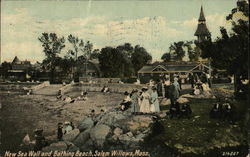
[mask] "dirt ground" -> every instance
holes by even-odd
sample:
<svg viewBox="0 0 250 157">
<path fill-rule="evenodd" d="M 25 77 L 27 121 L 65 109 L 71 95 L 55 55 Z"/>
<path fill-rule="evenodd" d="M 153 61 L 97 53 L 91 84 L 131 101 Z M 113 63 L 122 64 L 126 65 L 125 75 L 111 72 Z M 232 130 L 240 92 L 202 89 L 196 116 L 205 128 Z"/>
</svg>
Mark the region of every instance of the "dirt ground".
<svg viewBox="0 0 250 157">
<path fill-rule="evenodd" d="M 34 139 L 33 134 L 34 129 L 39 128 L 44 128 L 44 135 L 48 138 L 56 138 L 56 134 L 57 126 L 58 122 L 71 121 L 75 124 L 80 120 L 90 113 L 90 111 L 94 109 L 96 113 L 99 113 L 101 109 L 106 110 L 114 107 L 119 104 L 124 95 L 113 93 L 90 92 L 87 101 L 77 101 L 73 103 L 67 103 L 61 100 L 57 100 L 55 96 L 43 95 L 20 95 L 16 93 L 10 93 L 10 95 L 3 93 L 0 94 L 0 103 L 2 104 L 2 108 L 0 111 L 1 145 L 1 151 L 8 150 L 12 151 L 16 151 L 26 133 L 30 135 L 32 141 Z M 68 96 L 76 97 L 81 94 L 78 92 L 71 92 Z"/>
</svg>

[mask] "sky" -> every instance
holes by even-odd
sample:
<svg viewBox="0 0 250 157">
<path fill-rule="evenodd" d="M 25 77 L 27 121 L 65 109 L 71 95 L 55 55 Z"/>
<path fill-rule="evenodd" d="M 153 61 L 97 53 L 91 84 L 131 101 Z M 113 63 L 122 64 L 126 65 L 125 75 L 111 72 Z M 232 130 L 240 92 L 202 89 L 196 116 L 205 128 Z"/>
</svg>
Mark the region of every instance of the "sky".
<svg viewBox="0 0 250 157">
<path fill-rule="evenodd" d="M 152 56 L 154 61 L 159 60 L 164 53 L 168 51 L 171 43 L 180 41 L 195 40 L 194 32 L 196 31 L 201 5 L 202 5 L 207 22 L 207 26 L 212 35 L 213 40 L 220 35 L 219 28 L 221 26 L 229 27 L 229 23 L 225 18 L 236 5 L 237 0 L 144 0 L 88 0 L 67 1 L 59 0 L 45 1 L 41 0 L 35 1 L 28 0 L 24 1 L 4 0 L 1 3 L 1 61 L 12 61 L 14 56 L 18 56 L 21 60 L 29 60 L 33 62 L 41 61 L 45 58 L 42 46 L 38 38 L 44 32 L 54 32 L 60 37 L 64 36 L 66 39 L 69 34 L 74 35 L 85 41 L 89 41 L 94 44 L 94 48 L 100 49 L 106 46 L 117 46 L 129 42 L 132 46 L 139 45 L 144 47 Z M 61 51 L 63 55 L 69 50 L 71 45 L 67 43 L 66 48 Z"/>
</svg>

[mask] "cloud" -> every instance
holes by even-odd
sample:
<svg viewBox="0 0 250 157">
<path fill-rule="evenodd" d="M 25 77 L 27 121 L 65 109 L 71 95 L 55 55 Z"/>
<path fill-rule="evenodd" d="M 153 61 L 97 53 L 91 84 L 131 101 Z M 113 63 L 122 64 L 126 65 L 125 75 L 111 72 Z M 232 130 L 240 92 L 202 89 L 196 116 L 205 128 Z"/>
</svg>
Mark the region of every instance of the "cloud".
<svg viewBox="0 0 250 157">
<path fill-rule="evenodd" d="M 54 32 L 61 36 L 67 37 L 70 33 L 85 40 L 89 40 L 94 43 L 94 48 L 100 48 L 106 46 L 116 46 L 128 42 L 134 45 L 138 44 L 147 48 L 148 52 L 158 52 L 153 54 L 154 57 L 159 58 L 158 53 L 162 53 L 167 47 L 166 41 L 170 39 L 176 39 L 184 33 L 171 26 L 171 21 L 167 21 L 166 17 L 157 16 L 159 17 L 147 17 L 132 19 L 116 20 L 103 16 L 90 16 L 87 18 L 75 18 L 67 20 L 57 20 L 39 19 L 32 17 L 26 9 L 17 9 L 15 13 L 4 15 L 2 15 L 2 35 L 1 33 L 2 41 L 1 40 L 2 48 L 2 56 L 3 60 L 10 60 L 16 55 L 20 56 L 21 59 L 25 59 L 34 60 L 34 57 L 41 61 L 43 57 L 42 47 L 37 38 L 44 32 Z M 67 51 L 68 47 L 64 50 Z"/>
</svg>

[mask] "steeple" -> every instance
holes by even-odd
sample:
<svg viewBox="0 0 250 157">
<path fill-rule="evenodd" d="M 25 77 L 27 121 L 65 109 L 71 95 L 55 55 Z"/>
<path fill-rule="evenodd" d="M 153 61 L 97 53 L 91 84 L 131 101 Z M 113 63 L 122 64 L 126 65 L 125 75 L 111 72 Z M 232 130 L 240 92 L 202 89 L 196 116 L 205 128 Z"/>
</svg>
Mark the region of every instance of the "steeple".
<svg viewBox="0 0 250 157">
<path fill-rule="evenodd" d="M 201 42 L 208 39 L 211 35 L 206 25 L 206 21 L 203 9 L 203 7 L 201 6 L 199 19 L 198 20 L 198 25 L 196 31 L 194 35 L 197 36 L 198 40 L 198 42 Z"/>
<path fill-rule="evenodd" d="M 203 10 L 203 7 L 201 5 L 200 16 L 198 21 L 200 22 L 205 21 L 206 21 Z"/>
</svg>

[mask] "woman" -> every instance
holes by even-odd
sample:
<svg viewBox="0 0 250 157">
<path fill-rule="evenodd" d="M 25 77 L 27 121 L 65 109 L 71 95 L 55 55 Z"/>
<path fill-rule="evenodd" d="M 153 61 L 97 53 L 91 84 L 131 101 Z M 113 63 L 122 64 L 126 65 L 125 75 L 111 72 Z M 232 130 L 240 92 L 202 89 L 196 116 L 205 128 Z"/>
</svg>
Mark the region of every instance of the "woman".
<svg viewBox="0 0 250 157">
<path fill-rule="evenodd" d="M 169 98 L 169 88 L 171 83 L 168 77 L 164 83 L 165 94 L 165 98 Z"/>
<path fill-rule="evenodd" d="M 156 91 L 156 89 L 154 86 L 152 89 L 151 97 L 151 101 L 152 105 L 153 105 L 155 106 L 151 108 L 151 112 L 160 112 L 159 102 L 158 99 L 158 95 Z"/>
<path fill-rule="evenodd" d="M 140 108 L 138 100 L 139 99 L 138 90 L 136 89 L 134 90 L 133 90 L 131 94 L 132 94 L 131 97 L 132 100 L 131 109 L 132 114 L 135 114 L 139 112 L 140 110 Z"/>
<path fill-rule="evenodd" d="M 150 111 L 150 96 L 148 92 L 146 91 L 148 90 L 147 87 L 143 87 L 145 88 L 142 88 L 141 103 L 140 108 L 140 112 L 147 113 L 151 112 Z"/>
<path fill-rule="evenodd" d="M 130 94 L 126 91 L 124 94 L 125 96 L 121 104 L 120 103 L 121 107 L 121 110 L 124 111 L 128 109 L 131 104 L 131 100 L 132 101 L 130 97 Z"/>
</svg>

